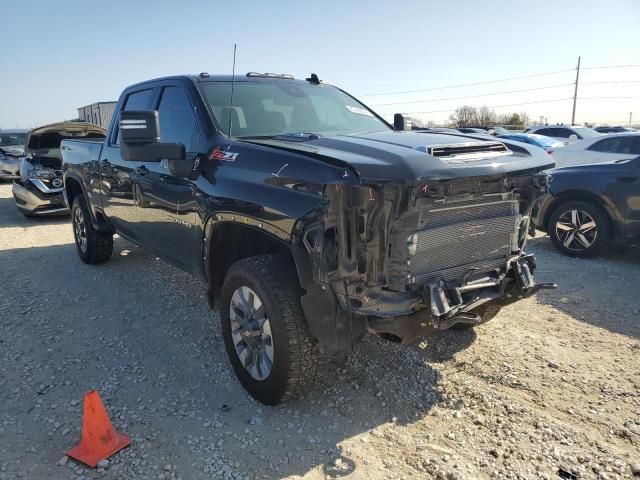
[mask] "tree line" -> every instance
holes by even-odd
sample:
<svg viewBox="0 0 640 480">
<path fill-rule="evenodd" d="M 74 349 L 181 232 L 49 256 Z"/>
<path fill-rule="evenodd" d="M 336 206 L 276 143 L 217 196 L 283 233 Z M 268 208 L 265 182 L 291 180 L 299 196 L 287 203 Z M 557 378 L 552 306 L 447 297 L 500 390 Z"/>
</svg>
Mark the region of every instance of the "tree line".
<svg viewBox="0 0 640 480">
<path fill-rule="evenodd" d="M 523 112 L 515 113 L 497 114 L 494 110 L 484 106 L 478 108 L 469 105 L 465 105 L 456 109 L 454 113 L 450 115 L 449 119 L 453 126 L 458 127 L 467 127 L 476 125 L 481 126 L 507 125 L 514 126 L 526 126 L 529 122 L 529 117 L 527 113 Z"/>
<path fill-rule="evenodd" d="M 530 119 L 527 113 L 523 112 L 517 112 L 502 114 L 498 114 L 487 106 L 477 107 L 465 105 L 458 108 L 449 117 L 450 127 L 464 127 L 505 125 L 525 128 L 528 124 Z M 435 122 L 430 121 L 426 122 L 422 122 L 418 119 L 413 119 L 413 123 L 417 126 L 426 127 L 432 127 L 436 126 Z"/>
</svg>

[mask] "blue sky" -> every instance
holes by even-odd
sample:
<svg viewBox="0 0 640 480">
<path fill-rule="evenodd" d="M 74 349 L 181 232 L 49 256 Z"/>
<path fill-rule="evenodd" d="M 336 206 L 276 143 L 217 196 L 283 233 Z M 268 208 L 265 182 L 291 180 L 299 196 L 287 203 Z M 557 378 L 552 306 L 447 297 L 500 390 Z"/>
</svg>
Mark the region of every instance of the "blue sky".
<svg viewBox="0 0 640 480">
<path fill-rule="evenodd" d="M 180 73 L 231 73 L 233 43 L 238 43 L 237 72 L 257 71 L 284 72 L 303 78 L 312 72 L 354 94 L 370 105 L 394 102 L 420 102 L 373 107 L 382 113 L 446 110 L 465 104 L 494 106 L 516 103 L 520 106 L 496 108 L 496 112 L 527 111 L 533 119 L 543 114 L 551 121 L 570 121 L 571 101 L 522 105 L 531 102 L 572 97 L 575 71 L 508 82 L 377 97 L 368 94 L 457 85 L 574 68 L 580 54 L 583 66 L 640 65 L 640 0 L 599 1 L 427 1 L 247 1 L 243 2 L 140 0 L 95 2 L 70 0 L 48 1 L 21 0 L 3 4 L 0 37 L 0 128 L 29 127 L 76 116 L 76 107 L 93 102 L 116 99 L 126 85 L 154 77 Z M 589 69 L 582 71 L 579 97 L 623 96 L 636 98 L 579 101 L 576 121 L 620 122 L 628 118 L 630 110 L 640 122 L 640 67 L 609 69 Z M 565 85 L 549 89 L 456 100 L 440 99 L 543 87 L 551 85 Z M 437 112 L 421 115 L 425 119 L 445 121 L 450 112 Z M 613 84 L 592 83 L 605 81 L 630 82 Z"/>
</svg>

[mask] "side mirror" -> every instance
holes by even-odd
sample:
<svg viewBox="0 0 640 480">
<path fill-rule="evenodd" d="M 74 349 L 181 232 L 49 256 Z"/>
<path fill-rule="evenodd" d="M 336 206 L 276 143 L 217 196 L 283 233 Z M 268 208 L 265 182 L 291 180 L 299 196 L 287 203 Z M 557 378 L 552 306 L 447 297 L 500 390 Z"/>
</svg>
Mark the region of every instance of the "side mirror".
<svg viewBox="0 0 640 480">
<path fill-rule="evenodd" d="M 154 110 L 147 111 L 122 111 L 119 123 L 121 151 L 122 159 L 130 161 L 160 161 L 164 159 L 171 160 L 183 160 L 185 156 L 185 146 L 178 143 L 164 143 L 160 141 L 160 127 L 158 111 Z"/>
<path fill-rule="evenodd" d="M 412 123 L 411 119 L 407 117 L 405 118 L 403 114 L 397 112 L 394 116 L 394 130 L 400 131 L 407 130 L 412 130 Z"/>
<path fill-rule="evenodd" d="M 575 134 L 571 134 L 568 138 L 570 139 L 568 140 L 574 140 L 572 141 L 578 140 L 578 136 Z"/>
</svg>

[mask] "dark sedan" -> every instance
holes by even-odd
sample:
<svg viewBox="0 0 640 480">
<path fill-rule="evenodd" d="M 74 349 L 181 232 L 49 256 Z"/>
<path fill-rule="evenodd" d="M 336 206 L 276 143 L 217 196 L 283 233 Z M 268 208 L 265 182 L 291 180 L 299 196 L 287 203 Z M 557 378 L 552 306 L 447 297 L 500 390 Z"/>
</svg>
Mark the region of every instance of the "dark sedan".
<svg viewBox="0 0 640 480">
<path fill-rule="evenodd" d="M 640 156 L 629 160 L 621 160 L 605 163 L 572 166 L 550 170 L 552 177 L 549 194 L 539 201 L 533 213 L 533 221 L 537 229 L 548 233 L 553 243 L 564 254 L 580 257 L 592 257 L 599 254 L 612 244 L 625 245 L 640 240 Z"/>
</svg>

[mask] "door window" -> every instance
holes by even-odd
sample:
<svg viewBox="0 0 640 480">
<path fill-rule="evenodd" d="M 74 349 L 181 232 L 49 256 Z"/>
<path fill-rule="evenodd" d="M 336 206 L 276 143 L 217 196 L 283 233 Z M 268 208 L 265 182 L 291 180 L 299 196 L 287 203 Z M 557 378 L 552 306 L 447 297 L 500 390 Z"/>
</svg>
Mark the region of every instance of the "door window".
<svg viewBox="0 0 640 480">
<path fill-rule="evenodd" d="M 601 140 L 593 144 L 588 150 L 598 152 L 620 154 L 632 154 L 634 137 L 627 137 L 621 136 L 619 137 L 609 138 Z"/>
<path fill-rule="evenodd" d="M 165 87 L 163 93 L 158 110 L 160 121 L 160 138 L 162 142 L 180 143 L 184 145 L 187 152 L 192 152 L 197 129 L 196 119 L 187 96 L 183 89 L 176 87 Z"/>
<path fill-rule="evenodd" d="M 129 94 L 126 99 L 122 111 L 143 110 L 148 110 L 151 102 L 153 91 L 152 89 L 148 89 Z M 119 136 L 120 132 L 118 127 L 116 135 L 115 145 L 119 145 Z"/>
</svg>

